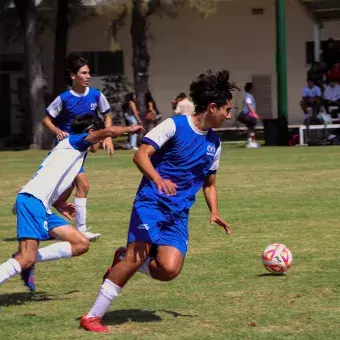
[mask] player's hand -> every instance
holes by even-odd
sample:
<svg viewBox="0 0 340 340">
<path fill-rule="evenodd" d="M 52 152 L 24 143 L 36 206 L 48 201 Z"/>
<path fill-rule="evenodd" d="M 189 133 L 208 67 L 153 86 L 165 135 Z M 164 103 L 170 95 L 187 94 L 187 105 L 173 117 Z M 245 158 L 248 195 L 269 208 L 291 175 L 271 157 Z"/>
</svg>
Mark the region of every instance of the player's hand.
<svg viewBox="0 0 340 340">
<path fill-rule="evenodd" d="M 57 129 L 56 132 L 56 136 L 59 141 L 61 141 L 65 138 L 69 136 L 69 134 L 68 133 L 63 131 L 59 129 Z"/>
<path fill-rule="evenodd" d="M 53 205 L 57 210 L 59 212 L 65 217 L 70 220 L 74 220 L 76 213 L 75 205 L 71 203 L 65 202 L 58 200 Z"/>
<path fill-rule="evenodd" d="M 144 127 L 141 125 L 131 125 L 132 131 L 132 133 L 141 133 L 145 131 Z"/>
<path fill-rule="evenodd" d="M 227 222 L 222 219 L 217 213 L 212 213 L 210 217 L 210 223 L 213 224 L 215 223 L 225 229 L 227 235 L 231 235 L 231 230 Z"/>
<path fill-rule="evenodd" d="M 163 192 L 168 196 L 175 196 L 177 192 L 177 185 L 169 180 L 160 178 L 161 179 L 156 180 L 155 183 L 159 193 L 162 194 Z"/>
<path fill-rule="evenodd" d="M 114 144 L 113 146 L 112 138 L 110 137 L 106 137 L 108 138 L 105 138 L 103 142 L 103 146 L 104 150 L 107 150 L 109 155 L 112 156 L 114 152 Z"/>
</svg>

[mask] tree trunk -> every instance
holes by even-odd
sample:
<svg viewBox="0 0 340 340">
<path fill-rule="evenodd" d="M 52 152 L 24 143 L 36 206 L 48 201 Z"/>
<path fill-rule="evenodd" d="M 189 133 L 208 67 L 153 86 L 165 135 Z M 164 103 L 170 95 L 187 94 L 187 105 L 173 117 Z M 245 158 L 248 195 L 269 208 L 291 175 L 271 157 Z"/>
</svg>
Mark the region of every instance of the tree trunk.
<svg viewBox="0 0 340 340">
<path fill-rule="evenodd" d="M 41 122 L 44 112 L 45 107 L 44 98 L 44 89 L 46 84 L 43 75 L 40 49 L 37 42 L 37 37 L 36 22 L 37 18 L 36 13 L 35 0 L 14 0 L 18 16 L 23 30 L 25 57 L 26 61 L 25 70 L 28 87 L 28 115 L 27 119 L 29 120 L 27 136 L 32 148 L 33 147 L 43 148 L 45 143 L 45 136 Z"/>
<path fill-rule="evenodd" d="M 133 0 L 132 19 L 131 27 L 130 31 L 132 39 L 133 58 L 132 62 L 134 79 L 136 96 L 139 109 L 142 113 L 146 113 L 145 100 L 145 95 L 149 87 L 149 69 L 150 57 L 147 42 L 147 11 L 145 7 L 145 0 Z"/>
<path fill-rule="evenodd" d="M 56 21 L 55 41 L 54 54 L 54 73 L 53 96 L 54 98 L 66 89 L 64 75 L 64 60 L 67 54 L 68 37 L 69 23 L 69 8 L 68 1 L 62 0 L 58 0 L 58 5 Z"/>
</svg>

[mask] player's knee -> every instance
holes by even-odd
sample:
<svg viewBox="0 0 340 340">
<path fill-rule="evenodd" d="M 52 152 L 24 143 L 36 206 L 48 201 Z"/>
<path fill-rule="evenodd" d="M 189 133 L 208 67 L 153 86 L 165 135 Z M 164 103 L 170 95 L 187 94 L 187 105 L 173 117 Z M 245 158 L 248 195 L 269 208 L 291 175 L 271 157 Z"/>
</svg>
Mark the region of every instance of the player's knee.
<svg viewBox="0 0 340 340">
<path fill-rule="evenodd" d="M 84 254 L 85 253 L 89 250 L 90 246 L 90 242 L 87 238 L 83 238 L 80 243 L 79 246 L 79 248 L 80 254 Z"/>
<path fill-rule="evenodd" d="M 174 279 L 180 274 L 181 268 L 175 265 L 176 264 L 169 264 L 171 263 L 163 265 L 163 280 L 166 281 L 170 281 Z"/>
<path fill-rule="evenodd" d="M 77 256 L 81 255 L 85 253 L 89 250 L 90 245 L 90 241 L 85 237 L 81 237 L 75 244 L 72 244 L 72 254 L 73 256 Z"/>
</svg>

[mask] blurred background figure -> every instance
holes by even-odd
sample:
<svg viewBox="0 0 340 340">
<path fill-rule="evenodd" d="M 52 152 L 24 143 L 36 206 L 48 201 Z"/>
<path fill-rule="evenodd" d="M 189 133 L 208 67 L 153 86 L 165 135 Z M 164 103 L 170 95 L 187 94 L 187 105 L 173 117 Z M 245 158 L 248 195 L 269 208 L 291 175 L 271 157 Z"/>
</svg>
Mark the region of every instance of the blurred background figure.
<svg viewBox="0 0 340 340">
<path fill-rule="evenodd" d="M 322 96 L 321 89 L 317 86 L 314 83 L 312 79 L 307 79 L 307 85 L 303 88 L 302 93 L 302 98 L 300 102 L 300 105 L 305 115 L 305 121 L 306 125 L 309 125 L 310 121 L 314 123 L 319 112 L 321 107 L 321 100 Z M 311 110 L 311 114 L 309 113 L 309 109 Z"/>
<path fill-rule="evenodd" d="M 125 95 L 124 104 L 122 105 L 122 109 L 124 113 L 124 117 L 126 121 L 127 125 L 135 125 L 142 124 L 142 121 L 139 114 L 139 110 L 137 108 L 136 101 L 136 97 L 134 92 L 131 92 Z M 137 134 L 130 134 L 129 137 L 129 148 L 132 150 L 138 150 L 137 143 Z"/>
<path fill-rule="evenodd" d="M 324 81 L 325 67 L 320 64 L 319 62 L 315 61 L 313 61 L 310 68 L 307 72 L 307 78 L 312 80 L 316 86 L 320 87 L 320 88 L 323 92 L 324 85 Z"/>
<path fill-rule="evenodd" d="M 327 40 L 327 43 L 323 49 L 323 51 L 321 55 L 322 60 L 327 66 L 327 70 L 331 69 L 335 63 L 339 62 L 340 60 L 340 50 L 335 41 L 332 37 Z"/>
<path fill-rule="evenodd" d="M 161 115 L 157 107 L 157 105 L 150 91 L 148 91 L 145 95 L 145 102 L 146 112 L 144 116 L 144 123 L 145 133 L 147 133 L 157 125 L 161 118 Z"/>
<path fill-rule="evenodd" d="M 252 82 L 247 82 L 244 89 L 245 90 L 245 94 L 243 103 L 243 107 L 242 111 L 239 116 L 237 120 L 244 124 L 245 124 L 248 130 L 248 141 L 245 148 L 257 148 L 261 146 L 256 142 L 255 133 L 255 127 L 257 122 L 260 118 L 256 112 L 256 104 L 255 99 L 253 94 L 254 92 L 253 87 L 254 87 Z"/>
<path fill-rule="evenodd" d="M 195 112 L 195 108 L 193 103 L 187 96 L 184 92 L 181 92 L 172 102 L 172 107 L 176 115 L 190 115 L 194 113 Z"/>
</svg>

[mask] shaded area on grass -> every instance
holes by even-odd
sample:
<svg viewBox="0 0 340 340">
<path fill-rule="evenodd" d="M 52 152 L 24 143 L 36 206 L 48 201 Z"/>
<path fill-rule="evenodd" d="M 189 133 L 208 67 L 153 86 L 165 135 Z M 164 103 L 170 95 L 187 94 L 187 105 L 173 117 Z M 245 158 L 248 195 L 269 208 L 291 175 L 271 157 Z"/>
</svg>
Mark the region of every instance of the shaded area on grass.
<svg viewBox="0 0 340 340">
<path fill-rule="evenodd" d="M 50 301 L 55 300 L 55 297 L 51 295 L 44 292 L 35 293 L 29 292 L 23 292 L 25 293 L 19 292 L 21 293 L 12 293 L 4 294 L 0 295 L 0 306 L 4 306 L 6 307 L 16 305 L 23 305 L 27 302 L 35 302 Z M 58 300 L 60 299 L 59 297 Z"/>
</svg>

